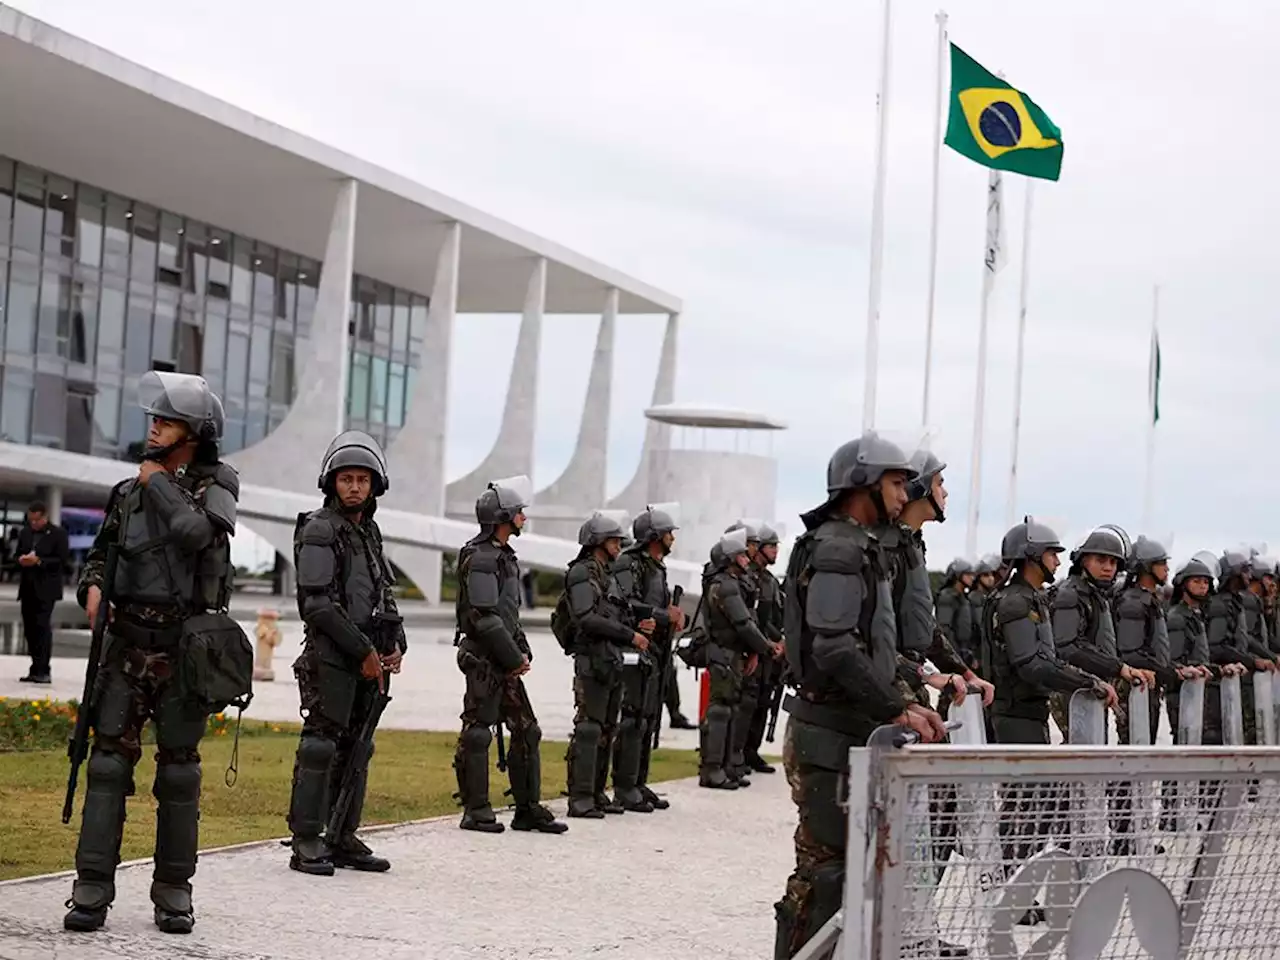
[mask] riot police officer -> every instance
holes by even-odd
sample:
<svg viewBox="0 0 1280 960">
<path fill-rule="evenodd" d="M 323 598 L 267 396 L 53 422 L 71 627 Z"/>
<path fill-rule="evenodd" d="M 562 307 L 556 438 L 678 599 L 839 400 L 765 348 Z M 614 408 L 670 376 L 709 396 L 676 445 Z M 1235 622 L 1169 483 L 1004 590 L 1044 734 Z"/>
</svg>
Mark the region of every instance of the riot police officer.
<svg viewBox="0 0 1280 960">
<path fill-rule="evenodd" d="M 1089 532 L 1071 554 L 1069 574 L 1063 583 L 1052 587 L 1049 594 L 1054 641 L 1059 658 L 1087 673 L 1111 682 L 1122 680 L 1154 685 L 1154 674 L 1122 662 L 1118 652 L 1110 592 L 1118 569 L 1128 557 L 1128 544 L 1116 528 L 1104 525 Z M 1050 699 L 1052 716 L 1065 741 L 1069 741 L 1068 696 L 1059 690 Z"/>
<path fill-rule="evenodd" d="M 499 834 L 505 828 L 496 818 L 490 803 L 488 758 L 492 727 L 506 725 L 511 740 L 502 761 L 508 774 L 515 811 L 511 824 L 513 830 L 558 834 L 568 830 L 541 802 L 540 729 L 522 678 L 530 669 L 533 654 L 520 621 L 521 572 L 510 538 L 519 536 L 525 522 L 524 511 L 532 494 L 529 478 L 520 476 L 491 482 L 476 501 L 475 514 L 481 531 L 460 549 L 457 562 L 458 592 L 456 603 L 458 665 L 465 678 L 461 731 L 455 748 L 454 767 L 458 784 L 458 797 L 464 809 L 460 829 Z"/>
<path fill-rule="evenodd" d="M 744 681 L 758 670 L 760 660 L 779 656 L 782 650 L 762 634 L 751 612 L 755 591 L 747 579 L 751 576 L 746 529 L 739 527 L 725 534 L 710 551 L 709 575 L 705 579 L 704 609 L 707 638 L 707 656 L 710 685 L 708 706 L 701 726 L 699 786 L 716 789 L 735 789 L 749 784 L 743 753 L 746 735 L 733 729 L 741 716 Z"/>
<path fill-rule="evenodd" d="M 791 716 L 784 739 L 784 765 L 799 811 L 799 826 L 796 832 L 796 868 L 788 879 L 785 895 L 776 905 L 777 927 L 775 958 L 792 957 L 842 905 L 848 819 L 839 802 L 850 747 L 864 745 L 873 729 L 884 722 L 911 727 L 928 743 L 945 735 L 940 716 L 914 702 L 898 681 L 896 660 L 898 641 L 887 562 L 871 529 L 898 517 L 907 501 L 907 482 L 915 473 L 909 453 L 872 430 L 836 449 L 827 466 L 827 501 L 801 517 L 806 529 L 792 550 L 784 587 L 784 640 L 787 662 L 799 689 L 783 703 Z"/>
<path fill-rule="evenodd" d="M 1130 551 L 1127 583 L 1115 605 L 1116 639 L 1119 656 L 1129 668 L 1142 671 L 1141 682 L 1149 688 L 1149 743 L 1156 743 L 1160 712 L 1160 689 L 1176 683 L 1179 678 L 1170 661 L 1168 626 L 1165 611 L 1155 592 L 1168 580 L 1168 553 L 1161 543 L 1139 534 Z M 1117 735 L 1123 745 L 1131 742 L 1130 719 L 1128 709 L 1128 691 L 1135 680 L 1127 677 L 1116 687 L 1119 700 L 1116 711 Z"/>
<path fill-rule="evenodd" d="M 1218 588 L 1208 604 L 1207 613 L 1209 645 L 1214 662 L 1223 662 L 1222 657 L 1236 657 L 1250 672 L 1275 670 L 1275 664 L 1267 647 L 1260 644 L 1250 632 L 1248 590 L 1251 566 L 1251 556 L 1239 550 L 1228 550 L 1223 553 L 1220 563 Z M 1256 733 L 1252 683 L 1242 680 L 1241 689 L 1244 740 L 1246 744 L 1256 744 Z"/>
<path fill-rule="evenodd" d="M 976 579 L 972 565 L 962 558 L 956 558 L 946 568 L 943 580 L 934 602 L 935 616 L 939 627 L 951 642 L 961 653 L 970 655 L 966 659 L 972 660 L 973 632 L 973 618 L 968 594 Z"/>
<path fill-rule="evenodd" d="M 1216 673 L 1210 666 L 1211 656 L 1208 640 L 1205 610 L 1217 565 L 1211 568 L 1201 557 L 1194 557 L 1176 571 L 1173 580 L 1172 600 L 1167 616 L 1170 661 L 1178 675 L 1178 681 L 1166 690 L 1167 713 L 1175 743 L 1181 743 L 1179 721 L 1180 693 L 1182 682 L 1200 677 L 1212 678 Z M 1206 684 L 1206 698 L 1201 742 L 1207 744 L 1221 744 L 1220 707 L 1220 690 L 1211 682 Z M 1243 672 L 1242 666 L 1231 660 L 1231 673 Z M 1210 699 L 1216 700 L 1216 710 L 1211 708 Z M 1211 685 L 1216 696 L 1211 699 L 1209 692 Z"/>
<path fill-rule="evenodd" d="M 781 656 L 759 662 L 759 681 L 755 707 L 747 723 L 746 741 L 744 747 L 744 760 L 750 771 L 772 775 L 776 770 L 760 754 L 771 716 L 780 708 L 782 692 L 785 688 L 784 672 L 785 660 Z M 778 644 L 781 651 L 783 606 L 781 585 L 769 568 L 775 564 L 778 556 L 779 538 L 777 532 L 766 523 L 758 527 L 759 545 L 753 559 L 758 589 L 756 608 L 757 623 L 766 638 Z"/>
<path fill-rule="evenodd" d="M 385 457 L 377 441 L 362 431 L 345 431 L 332 440 L 322 460 L 317 485 L 325 496 L 322 508 L 299 516 L 295 537 L 298 607 L 305 626 L 303 650 L 293 666 L 299 689 L 303 724 L 296 756 L 288 821 L 293 837 L 289 868 L 309 875 L 332 876 L 336 866 L 373 873 L 389 870 L 390 862 L 377 856 L 357 837 L 367 785 L 368 767 L 354 770 L 356 788 L 344 819 L 333 836 L 327 830 L 334 801 L 351 763 L 357 738 L 388 684 L 389 674 L 398 673 L 407 644 L 392 590 L 395 581 L 376 519 L 377 501 L 390 487 Z"/>
<path fill-rule="evenodd" d="M 150 371 L 138 383 L 139 403 L 150 419 L 144 456 L 136 477 L 117 484 L 111 492 L 104 519 L 82 570 L 77 595 L 91 622 L 110 614 L 105 658 L 98 674 L 91 704 L 94 739 L 76 858 L 77 876 L 63 926 L 82 933 L 99 929 L 113 900 L 127 796 L 134 792 L 133 770 L 142 753 L 142 729 L 149 719 L 155 723 L 156 769 L 153 793 L 158 803 L 152 898 L 155 924 L 166 933 L 190 933 L 194 924 L 191 879 L 196 870 L 201 772 L 199 745 L 207 725 L 204 692 L 181 683 L 180 661 L 194 652 L 192 624 L 212 622 L 209 614 L 226 613 L 233 582 L 229 543 L 236 526 L 239 481 L 234 469 L 218 460 L 224 420 L 221 403 L 200 376 Z M 230 619 L 225 637 L 248 648 L 247 640 Z M 112 583 L 105 583 L 108 552 L 118 550 Z"/>
<path fill-rule="evenodd" d="M 660 723 L 664 696 L 660 688 L 668 673 L 675 637 L 684 625 L 684 612 L 672 603 L 665 562 L 674 545 L 677 526 L 668 505 L 649 506 L 635 517 L 632 524 L 634 543 L 627 547 L 613 564 L 614 577 L 636 620 L 654 620 L 649 649 L 634 665 L 624 665 L 621 713 L 613 760 L 614 799 L 628 811 L 643 812 L 669 808 L 670 804 L 646 786 L 654 734 Z"/>
<path fill-rule="evenodd" d="M 1050 620 L 1051 614 L 1045 592 L 1060 564 L 1058 555 L 1066 549 L 1051 528 L 1029 518 L 1006 532 L 1001 549 L 1003 559 L 1014 566 L 1010 581 L 995 593 L 992 622 L 983 624 L 980 646 L 984 672 L 997 688 L 992 713 L 992 727 L 998 743 L 1048 744 L 1049 694 L 1056 691 L 1067 693 L 1090 688 L 1114 707 L 1117 697 L 1111 685 L 1063 660 L 1057 652 Z"/>
<path fill-rule="evenodd" d="M 625 533 L 618 520 L 599 511 L 582 524 L 578 537 L 581 550 L 566 572 L 564 593 L 558 606 L 567 610 L 568 622 L 563 642 L 574 657 L 575 722 L 566 758 L 570 817 L 602 818 L 608 813 L 624 813 L 625 807 L 605 791 L 622 695 L 623 650 L 633 647 L 643 653 L 649 649 L 649 638 L 632 626 L 630 610 L 610 568 L 620 554 Z M 651 618 L 636 625 L 652 630 L 656 625 Z"/>
</svg>

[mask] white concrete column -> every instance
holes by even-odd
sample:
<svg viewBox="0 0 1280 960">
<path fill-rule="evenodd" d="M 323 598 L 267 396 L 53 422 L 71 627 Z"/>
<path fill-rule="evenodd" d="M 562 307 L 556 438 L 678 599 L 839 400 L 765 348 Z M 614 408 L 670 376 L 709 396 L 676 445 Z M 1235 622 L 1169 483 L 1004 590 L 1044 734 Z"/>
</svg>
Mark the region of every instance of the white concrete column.
<svg viewBox="0 0 1280 960">
<path fill-rule="evenodd" d="M 56 485 L 50 485 L 39 488 L 38 492 L 39 498 L 45 503 L 48 521 L 53 524 L 60 524 L 63 501 L 63 491 L 61 487 Z"/>
<path fill-rule="evenodd" d="M 588 382 L 576 447 L 568 465 L 558 479 L 534 496 L 534 505 L 573 510 L 572 519 L 535 521 L 537 533 L 573 539 L 582 520 L 605 502 L 608 437 L 611 406 L 611 389 L 613 370 L 613 352 L 619 297 L 617 288 L 608 288 Z"/>
<path fill-rule="evenodd" d="M 357 207 L 357 181 L 348 179 L 338 185 L 310 330 L 304 351 L 302 342 L 296 346 L 296 396 L 283 422 L 260 442 L 229 457 L 244 482 L 300 492 L 315 490 L 314 481 L 323 453 L 336 434 L 345 429 L 349 355 L 349 323 Z"/>
<path fill-rule="evenodd" d="M 422 355 L 403 425 L 387 452 L 392 487 L 385 499 L 389 506 L 442 517 L 445 501 L 445 459 L 447 435 L 448 397 L 452 336 L 457 312 L 461 249 L 461 225 L 453 221 L 444 227 L 444 236 L 437 254 Z M 392 548 L 391 555 L 430 601 L 439 602 L 441 559 L 438 553 L 425 554 L 420 550 Z"/>
<path fill-rule="evenodd" d="M 501 425 L 493 448 L 476 468 L 447 486 L 446 513 L 464 519 L 472 519 L 475 499 L 491 480 L 516 475 L 533 476 L 540 344 L 545 303 L 547 264 L 545 258 L 538 257 L 533 262 L 525 295 L 524 309 L 513 360 Z"/>
<path fill-rule="evenodd" d="M 671 425 L 651 420 L 647 422 L 640 460 L 633 478 L 619 494 L 608 503 L 611 508 L 623 509 L 633 516 L 643 510 L 647 504 L 661 500 L 653 495 L 650 475 L 654 451 L 669 448 L 671 439 Z M 673 402 L 677 365 L 679 313 L 668 314 L 650 406 L 666 405 Z"/>
</svg>

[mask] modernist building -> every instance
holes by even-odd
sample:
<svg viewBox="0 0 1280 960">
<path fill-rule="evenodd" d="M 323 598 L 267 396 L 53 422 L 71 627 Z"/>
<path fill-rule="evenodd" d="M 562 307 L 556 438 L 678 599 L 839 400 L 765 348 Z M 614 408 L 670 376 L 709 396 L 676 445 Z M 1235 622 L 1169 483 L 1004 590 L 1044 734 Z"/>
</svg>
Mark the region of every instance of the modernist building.
<svg viewBox="0 0 1280 960">
<path fill-rule="evenodd" d="M 201 373 L 225 400 L 227 450 L 242 473 L 251 528 L 290 556 L 293 507 L 314 502 L 316 457 L 343 425 L 367 430 L 388 444 L 393 474 L 387 509 L 416 517 L 391 539 L 393 557 L 430 596 L 436 589 L 440 548 L 454 548 L 468 527 L 445 518 L 466 515 L 487 478 L 532 473 L 540 329 L 544 313 L 599 315 L 597 344 L 577 451 L 562 476 L 541 488 L 535 500 L 545 525 L 521 547 L 530 562 L 560 565 L 568 546 L 545 538 L 573 529 L 590 510 L 606 504 L 605 462 L 615 326 L 634 313 L 669 317 L 652 402 L 672 401 L 680 302 L 676 297 L 392 173 L 251 115 L 0 4 L 0 402 L 0 497 L 18 508 L 39 491 L 56 511 L 61 504 L 100 505 L 110 484 L 132 472 L 127 459 L 145 431 L 134 393 L 139 375 L 151 369 Z M 522 314 L 499 442 L 479 469 L 452 484 L 443 476 L 451 333 L 466 313 Z M 664 442 L 665 425 L 653 422 L 637 477 L 611 504 L 635 511 L 646 501 L 649 452 Z"/>
</svg>

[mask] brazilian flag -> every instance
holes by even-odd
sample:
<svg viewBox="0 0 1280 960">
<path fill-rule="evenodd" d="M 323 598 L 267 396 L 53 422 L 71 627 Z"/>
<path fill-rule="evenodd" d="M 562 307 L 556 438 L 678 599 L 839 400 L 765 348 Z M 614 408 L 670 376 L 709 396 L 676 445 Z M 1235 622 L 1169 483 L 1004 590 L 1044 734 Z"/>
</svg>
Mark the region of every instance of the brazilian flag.
<svg viewBox="0 0 1280 960">
<path fill-rule="evenodd" d="M 987 167 L 1054 181 L 1059 179 L 1063 150 L 1061 132 L 1031 98 L 989 72 L 955 45 L 951 44 L 951 94 L 949 119 L 944 143 L 959 153 Z"/>
</svg>

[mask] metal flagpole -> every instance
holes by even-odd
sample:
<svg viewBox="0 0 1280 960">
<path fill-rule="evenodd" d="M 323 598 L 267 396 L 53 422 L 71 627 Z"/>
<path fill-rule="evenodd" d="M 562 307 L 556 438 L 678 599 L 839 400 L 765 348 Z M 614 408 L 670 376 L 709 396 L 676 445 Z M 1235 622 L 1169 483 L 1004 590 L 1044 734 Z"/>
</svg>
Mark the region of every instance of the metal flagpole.
<svg viewBox="0 0 1280 960">
<path fill-rule="evenodd" d="M 1146 454 L 1143 493 L 1142 529 L 1149 532 L 1152 519 L 1154 474 L 1156 413 L 1158 392 L 1159 359 L 1158 346 L 1159 284 L 1153 288 L 1153 307 L 1151 329 L 1148 388 Z"/>
<path fill-rule="evenodd" d="M 935 89 L 935 104 L 933 133 L 932 204 L 930 234 L 930 247 L 927 289 L 925 354 L 922 413 L 922 424 L 928 425 L 930 414 L 930 395 L 934 326 L 938 239 L 940 180 L 940 163 L 942 136 L 943 87 L 947 46 L 947 29 L 948 15 L 940 9 L 935 17 L 938 26 Z"/>
<path fill-rule="evenodd" d="M 863 412 L 863 430 L 869 429 L 874 425 L 878 368 L 878 337 L 881 296 L 881 277 L 883 261 L 884 204 L 889 85 L 890 73 L 891 0 L 883 0 L 883 26 L 879 84 L 877 98 L 878 123 L 871 226 L 867 330 L 865 352 L 865 385 Z"/>
<path fill-rule="evenodd" d="M 992 169 L 989 174 L 986 249 L 985 253 L 980 318 L 974 412 L 974 423 L 971 460 L 971 483 L 966 542 L 966 555 L 972 557 L 977 554 L 977 538 L 980 515 L 982 451 L 984 425 L 985 385 L 987 360 L 989 303 L 995 276 L 1003 258 L 1001 249 L 1002 183 L 1000 171 Z"/>
<path fill-rule="evenodd" d="M 1010 477 L 1006 518 L 1006 527 L 1012 527 L 1017 521 L 1017 491 L 1024 353 L 1028 293 L 1030 237 L 1034 188 L 1034 180 L 1025 177 L 1026 185 L 1019 304 L 1013 407 L 1013 427 Z"/>
</svg>

